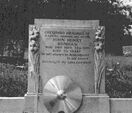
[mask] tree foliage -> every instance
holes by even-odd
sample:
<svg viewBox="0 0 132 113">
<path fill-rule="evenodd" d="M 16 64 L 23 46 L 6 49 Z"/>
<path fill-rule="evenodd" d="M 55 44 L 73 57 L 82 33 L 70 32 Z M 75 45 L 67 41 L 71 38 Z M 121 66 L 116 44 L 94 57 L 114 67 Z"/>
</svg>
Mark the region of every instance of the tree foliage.
<svg viewBox="0 0 132 113">
<path fill-rule="evenodd" d="M 5 41 L 10 39 L 19 40 L 23 40 L 25 43 L 24 47 L 27 47 L 28 43 L 28 26 L 29 24 L 33 24 L 35 18 L 39 18 L 60 19 L 74 19 L 85 20 L 96 19 L 100 20 L 100 24 L 105 26 L 106 28 L 106 52 L 108 53 L 112 53 L 116 55 L 120 55 L 122 53 L 121 48 L 125 41 L 126 40 L 128 40 L 125 42 L 130 42 L 131 38 L 131 30 L 130 26 L 131 22 L 131 18 L 132 14 L 131 9 L 129 6 L 124 6 L 123 2 L 118 0 L 27 0 L 1 0 L 0 3 L 0 37 L 2 41 L 0 41 L 1 51 L 4 49 L 4 43 L 2 42 L 7 42 Z M 124 39 L 124 37 L 127 37 L 127 39 Z"/>
</svg>

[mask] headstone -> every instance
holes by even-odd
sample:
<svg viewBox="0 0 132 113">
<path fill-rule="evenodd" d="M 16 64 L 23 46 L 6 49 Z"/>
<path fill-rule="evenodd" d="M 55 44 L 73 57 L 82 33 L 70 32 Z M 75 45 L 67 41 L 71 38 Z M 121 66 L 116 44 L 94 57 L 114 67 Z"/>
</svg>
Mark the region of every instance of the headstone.
<svg viewBox="0 0 132 113">
<path fill-rule="evenodd" d="M 84 94 L 85 93 L 93 93 L 95 92 L 94 85 L 94 53 L 93 55 L 94 51 L 94 35 L 95 29 L 89 28 L 80 28 L 74 27 L 66 28 L 59 26 L 61 27 L 54 27 L 42 26 L 40 29 L 40 38 L 41 36 L 40 49 L 41 53 L 40 54 L 40 74 L 42 78 L 43 82 L 43 85 L 51 78 L 55 76 L 61 75 L 68 76 L 71 78 L 82 88 Z"/>
<path fill-rule="evenodd" d="M 37 97 L 33 96 L 34 107 L 32 107 L 33 110 L 37 112 L 48 112 L 44 105 L 43 98 L 44 93 L 45 95 L 44 89 L 45 85 L 52 79 L 58 77 L 56 76 L 61 76 L 70 78 L 76 84 L 81 88 L 82 92 L 82 96 L 84 96 L 88 94 L 94 94 L 105 93 L 104 63 L 104 27 L 99 26 L 99 21 L 97 20 L 93 20 L 89 21 L 85 20 L 82 21 L 78 20 L 62 20 L 40 19 L 35 19 L 35 26 L 30 26 L 29 29 L 30 32 L 29 37 L 29 62 L 30 64 L 29 69 L 29 73 L 28 96 L 33 95 L 37 95 L 35 96 Z M 60 81 L 56 80 L 55 84 L 53 83 L 55 85 L 60 83 Z M 83 106 L 83 102 L 82 105 L 80 106 Z"/>
</svg>

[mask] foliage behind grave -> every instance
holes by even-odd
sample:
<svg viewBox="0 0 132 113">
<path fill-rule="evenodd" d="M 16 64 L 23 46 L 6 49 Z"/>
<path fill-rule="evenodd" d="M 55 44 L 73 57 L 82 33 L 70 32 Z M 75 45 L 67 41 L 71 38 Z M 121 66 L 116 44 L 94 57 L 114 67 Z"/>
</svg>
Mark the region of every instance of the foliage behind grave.
<svg viewBox="0 0 132 113">
<path fill-rule="evenodd" d="M 0 63 L 0 96 L 5 97 L 17 97 L 24 96 L 24 95 L 27 91 L 27 69 L 22 69 L 18 68 L 13 65 L 10 64 Z"/>
<path fill-rule="evenodd" d="M 132 57 L 123 57 L 119 56 L 117 57 L 111 56 L 107 56 L 106 59 L 106 93 L 112 98 L 131 98 L 132 96 L 132 61 Z"/>
</svg>

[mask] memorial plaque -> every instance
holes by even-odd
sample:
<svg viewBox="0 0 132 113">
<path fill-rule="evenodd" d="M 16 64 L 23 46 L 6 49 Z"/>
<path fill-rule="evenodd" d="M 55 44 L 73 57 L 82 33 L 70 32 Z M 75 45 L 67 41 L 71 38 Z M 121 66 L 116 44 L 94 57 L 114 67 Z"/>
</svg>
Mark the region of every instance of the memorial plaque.
<svg viewBox="0 0 132 113">
<path fill-rule="evenodd" d="M 81 87 L 83 93 L 94 93 L 95 88 L 94 73 L 94 49 L 95 29 L 91 27 L 63 27 L 59 26 L 55 27 L 43 26 L 40 29 L 40 40 L 41 38 L 40 45 L 40 74 L 42 78 L 43 83 L 43 87 L 47 81 L 51 78 L 55 76 L 63 75 L 64 76 L 68 76 L 74 81 Z"/>
</svg>

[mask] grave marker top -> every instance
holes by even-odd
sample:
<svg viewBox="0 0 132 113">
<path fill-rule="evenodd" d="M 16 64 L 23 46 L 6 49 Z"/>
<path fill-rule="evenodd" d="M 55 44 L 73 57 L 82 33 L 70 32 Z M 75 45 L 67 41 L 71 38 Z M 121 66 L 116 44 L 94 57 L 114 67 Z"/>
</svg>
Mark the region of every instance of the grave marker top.
<svg viewBox="0 0 132 113">
<path fill-rule="evenodd" d="M 58 19 L 60 20 L 56 19 L 35 19 L 34 23 L 36 23 L 34 24 L 40 27 L 41 25 L 48 26 L 54 26 L 69 27 L 91 27 L 95 28 L 99 26 L 99 21 L 97 20 L 88 20 L 90 21 L 86 20 L 68 20 Z"/>
</svg>

